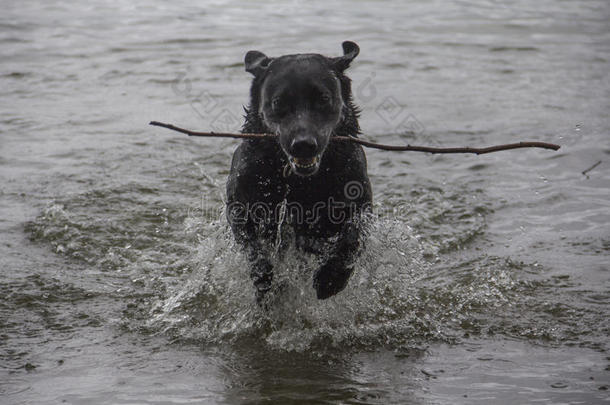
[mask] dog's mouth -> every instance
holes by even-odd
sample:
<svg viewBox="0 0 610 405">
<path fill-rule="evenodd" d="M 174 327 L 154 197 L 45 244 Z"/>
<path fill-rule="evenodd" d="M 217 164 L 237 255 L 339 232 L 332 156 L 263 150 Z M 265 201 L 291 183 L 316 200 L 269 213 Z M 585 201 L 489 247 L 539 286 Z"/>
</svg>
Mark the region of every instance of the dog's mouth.
<svg viewBox="0 0 610 405">
<path fill-rule="evenodd" d="M 302 176 L 309 176 L 315 174 L 319 168 L 320 162 L 320 155 L 309 158 L 302 158 L 290 157 L 289 160 L 292 171 L 296 174 Z"/>
</svg>

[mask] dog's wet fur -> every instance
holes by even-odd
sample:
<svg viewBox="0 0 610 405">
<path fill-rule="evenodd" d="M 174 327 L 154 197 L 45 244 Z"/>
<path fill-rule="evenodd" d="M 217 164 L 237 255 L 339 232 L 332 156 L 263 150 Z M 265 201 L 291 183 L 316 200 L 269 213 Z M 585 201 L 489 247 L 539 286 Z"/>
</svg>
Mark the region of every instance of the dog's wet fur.
<svg viewBox="0 0 610 405">
<path fill-rule="evenodd" d="M 319 299 L 329 298 L 344 289 L 353 270 L 354 263 L 362 249 L 363 216 L 370 208 L 372 197 L 370 182 L 367 175 L 366 158 L 361 146 L 350 142 L 340 141 L 330 142 L 333 136 L 357 136 L 359 132 L 358 111 L 352 100 L 351 81 L 344 73 L 360 50 L 355 43 L 347 41 L 343 43 L 344 56 L 328 57 L 317 54 L 296 54 L 271 58 L 258 51 L 249 51 L 245 57 L 245 69 L 254 76 L 242 133 L 275 133 L 279 138 L 260 140 L 244 140 L 234 153 L 227 188 L 227 216 L 236 240 L 246 251 L 258 302 L 263 303 L 265 295 L 272 287 L 273 269 L 271 257 L 278 248 L 278 225 L 293 227 L 296 247 L 320 255 L 322 265 L 313 275 L 313 285 Z"/>
</svg>

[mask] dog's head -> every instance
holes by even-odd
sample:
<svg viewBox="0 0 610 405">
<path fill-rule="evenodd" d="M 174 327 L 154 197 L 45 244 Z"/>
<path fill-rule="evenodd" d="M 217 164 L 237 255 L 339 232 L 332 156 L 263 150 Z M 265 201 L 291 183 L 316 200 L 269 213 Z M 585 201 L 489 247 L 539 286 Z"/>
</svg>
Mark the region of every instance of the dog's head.
<svg viewBox="0 0 610 405">
<path fill-rule="evenodd" d="M 344 71 L 359 52 L 358 44 L 347 41 L 342 44 L 344 56 L 330 58 L 317 54 L 307 54 L 287 55 L 273 59 L 258 51 L 249 51 L 245 57 L 245 69 L 256 77 L 258 101 L 256 107 L 264 125 L 272 132 L 278 134 L 280 144 L 290 163 L 293 172 L 301 176 L 310 176 L 318 171 L 322 157 L 333 131 L 341 121 L 344 107 L 350 101 L 345 99 L 345 94 L 342 90 L 341 79 Z"/>
</svg>

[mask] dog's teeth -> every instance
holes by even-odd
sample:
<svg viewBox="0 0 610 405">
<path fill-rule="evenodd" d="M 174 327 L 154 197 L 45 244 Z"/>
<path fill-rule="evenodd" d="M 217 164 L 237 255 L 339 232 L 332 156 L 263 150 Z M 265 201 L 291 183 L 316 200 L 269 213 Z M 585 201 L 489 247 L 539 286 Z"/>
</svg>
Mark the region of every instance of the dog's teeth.
<svg viewBox="0 0 610 405">
<path fill-rule="evenodd" d="M 295 158 L 293 159 L 293 163 L 298 167 L 307 169 L 313 167 L 317 164 L 319 158 L 315 157 L 310 160 L 303 159 L 304 161 L 309 163 L 301 163 L 302 160 Z"/>
</svg>

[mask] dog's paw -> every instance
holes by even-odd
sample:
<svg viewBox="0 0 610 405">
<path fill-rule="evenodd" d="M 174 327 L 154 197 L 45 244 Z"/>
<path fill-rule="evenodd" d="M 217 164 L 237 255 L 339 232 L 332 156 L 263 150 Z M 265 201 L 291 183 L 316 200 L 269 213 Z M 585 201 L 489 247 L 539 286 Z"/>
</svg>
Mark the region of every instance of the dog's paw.
<svg viewBox="0 0 610 405">
<path fill-rule="evenodd" d="M 262 307 L 264 306 L 265 297 L 270 290 L 271 290 L 273 274 L 273 267 L 269 261 L 265 259 L 259 259 L 251 264 L 250 275 L 253 281 L 255 288 L 255 294 L 257 303 Z"/>
<path fill-rule="evenodd" d="M 336 263 L 329 262 L 322 266 L 316 273 L 313 280 L 313 286 L 316 291 L 317 298 L 321 300 L 329 298 L 342 291 L 347 285 L 347 283 L 353 271 L 353 266 L 346 267 L 335 264 Z"/>
<path fill-rule="evenodd" d="M 256 302 L 261 309 L 265 310 L 265 311 L 269 309 L 270 304 L 268 299 L 265 298 L 267 298 L 267 294 L 271 288 L 264 288 L 256 287 L 255 298 L 256 298 Z"/>
</svg>

